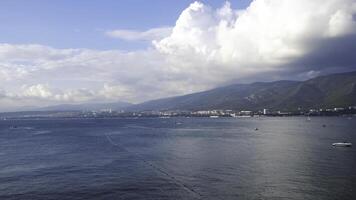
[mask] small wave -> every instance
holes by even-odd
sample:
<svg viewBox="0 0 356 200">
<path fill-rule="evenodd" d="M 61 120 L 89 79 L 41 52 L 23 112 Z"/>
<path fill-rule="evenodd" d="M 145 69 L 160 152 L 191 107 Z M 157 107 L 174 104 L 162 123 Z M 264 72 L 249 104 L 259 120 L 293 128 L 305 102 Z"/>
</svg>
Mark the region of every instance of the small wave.
<svg viewBox="0 0 356 200">
<path fill-rule="evenodd" d="M 39 130 L 41 131 L 36 131 L 31 134 L 35 135 L 39 135 L 51 133 L 51 131 L 47 130 Z"/>
<path fill-rule="evenodd" d="M 28 127 L 14 126 L 10 126 L 9 129 L 20 130 L 32 130 L 36 128 L 34 127 Z"/>
</svg>

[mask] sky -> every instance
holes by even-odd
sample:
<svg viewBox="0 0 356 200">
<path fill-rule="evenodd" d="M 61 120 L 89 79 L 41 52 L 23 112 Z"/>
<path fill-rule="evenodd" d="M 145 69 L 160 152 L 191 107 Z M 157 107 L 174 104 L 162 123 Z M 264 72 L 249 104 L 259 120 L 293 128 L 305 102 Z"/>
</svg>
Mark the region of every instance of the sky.
<svg viewBox="0 0 356 200">
<path fill-rule="evenodd" d="M 248 83 L 258 81 L 269 81 L 285 79 L 302 80 L 325 74 L 356 70 L 356 2 L 352 0 L 235 0 L 228 1 L 212 0 L 197 1 L 181 0 L 119 0 L 63 0 L 59 1 L 41 0 L 1 0 L 0 8 L 0 111 L 11 111 L 29 107 L 44 106 L 68 103 L 103 102 L 125 101 L 136 103 L 158 98 L 180 95 L 201 91 L 233 83 Z"/>
<path fill-rule="evenodd" d="M 189 0 L 175 0 L 171 1 L 163 0 L 154 0 L 150 1 L 144 0 L 69 0 L 54 1 L 48 0 L 2 0 L 0 3 L 0 18 L 2 25 L 0 28 L 1 34 L 0 43 L 24 44 L 33 43 L 59 48 L 85 48 L 105 50 L 115 49 L 128 50 L 133 50 L 147 47 L 147 42 L 116 40 L 105 36 L 105 31 L 120 29 L 146 30 L 157 27 L 172 27 L 182 11 L 195 1 Z M 248 0 L 234 0 L 234 8 L 244 8 L 251 2 Z M 216 7 L 223 5 L 225 1 L 219 0 L 205 0 L 204 3 Z"/>
</svg>

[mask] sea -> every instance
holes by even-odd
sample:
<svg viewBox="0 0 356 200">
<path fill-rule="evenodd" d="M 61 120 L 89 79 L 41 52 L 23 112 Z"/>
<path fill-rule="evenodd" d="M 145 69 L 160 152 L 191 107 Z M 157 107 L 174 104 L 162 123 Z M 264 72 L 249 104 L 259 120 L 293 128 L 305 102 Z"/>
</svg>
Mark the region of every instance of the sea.
<svg viewBox="0 0 356 200">
<path fill-rule="evenodd" d="M 262 117 L 240 118 L 178 118 L 96 119 L 10 119 L 0 121 L 0 200 L 7 200 L 134 200 L 159 200 L 202 199 L 206 200 L 267 199 L 276 199 L 351 200 L 356 198 L 356 117 L 313 117 L 309 120 L 305 117 Z M 333 147 L 332 143 L 344 141 L 353 142 L 353 147 Z"/>
</svg>

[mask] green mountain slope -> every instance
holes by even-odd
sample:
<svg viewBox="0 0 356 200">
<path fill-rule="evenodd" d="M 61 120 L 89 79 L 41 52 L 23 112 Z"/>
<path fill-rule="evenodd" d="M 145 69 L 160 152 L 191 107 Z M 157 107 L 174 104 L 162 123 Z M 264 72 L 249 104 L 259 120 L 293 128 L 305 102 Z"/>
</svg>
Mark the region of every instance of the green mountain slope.
<svg viewBox="0 0 356 200">
<path fill-rule="evenodd" d="M 356 105 L 356 71 L 345 73 L 322 76 L 305 81 L 289 81 L 261 82 L 249 84 L 236 84 L 206 91 L 182 96 L 161 99 L 145 102 L 128 108 L 132 110 L 196 110 L 219 109 L 250 110 L 259 110 L 265 108 L 279 110 L 291 110 L 316 108 L 335 107 L 344 107 L 352 105 Z"/>
</svg>

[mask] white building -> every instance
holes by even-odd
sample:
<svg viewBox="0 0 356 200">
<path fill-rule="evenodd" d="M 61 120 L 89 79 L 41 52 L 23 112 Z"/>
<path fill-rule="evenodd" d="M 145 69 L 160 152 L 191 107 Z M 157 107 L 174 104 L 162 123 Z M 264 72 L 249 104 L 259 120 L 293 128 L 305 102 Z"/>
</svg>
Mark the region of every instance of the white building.
<svg viewBox="0 0 356 200">
<path fill-rule="evenodd" d="M 263 109 L 263 114 L 266 115 L 269 113 L 268 109 Z"/>
</svg>

